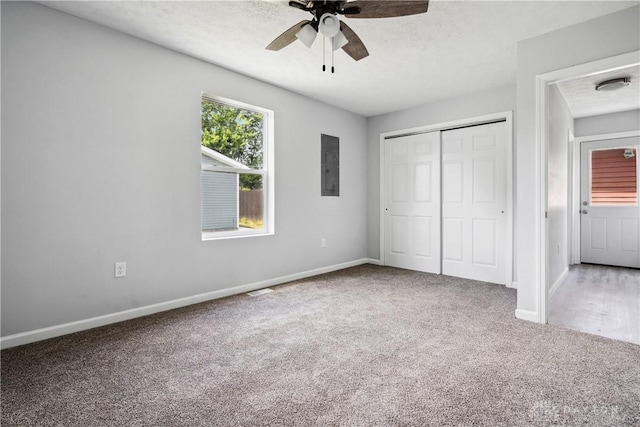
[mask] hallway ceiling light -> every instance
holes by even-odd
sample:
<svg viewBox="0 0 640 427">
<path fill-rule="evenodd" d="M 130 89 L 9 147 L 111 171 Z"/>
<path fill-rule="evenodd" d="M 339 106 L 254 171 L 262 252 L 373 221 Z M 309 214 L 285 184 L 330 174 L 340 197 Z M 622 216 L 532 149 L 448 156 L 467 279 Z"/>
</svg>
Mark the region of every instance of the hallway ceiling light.
<svg viewBox="0 0 640 427">
<path fill-rule="evenodd" d="M 631 81 L 629 77 L 621 77 L 623 78 L 618 78 L 604 81 L 596 85 L 595 90 L 598 91 L 612 91 L 617 90 L 630 85 Z"/>
</svg>

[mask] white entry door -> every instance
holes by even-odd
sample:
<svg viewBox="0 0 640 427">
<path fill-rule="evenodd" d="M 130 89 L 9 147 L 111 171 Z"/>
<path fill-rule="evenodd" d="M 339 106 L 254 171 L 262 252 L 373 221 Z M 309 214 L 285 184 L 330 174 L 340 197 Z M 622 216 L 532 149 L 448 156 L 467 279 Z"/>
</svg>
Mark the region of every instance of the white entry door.
<svg viewBox="0 0 640 427">
<path fill-rule="evenodd" d="M 442 131 L 442 274 L 502 284 L 506 284 L 506 208 L 507 195 L 506 122 Z"/>
<path fill-rule="evenodd" d="M 580 208 L 581 240 L 581 249 L 580 262 L 618 266 L 640 268 L 640 209 L 638 204 L 639 170 L 638 164 L 639 137 L 597 141 L 581 143 L 581 204 Z"/>
<path fill-rule="evenodd" d="M 393 138 L 385 141 L 385 249 L 385 264 L 390 266 L 433 273 L 441 273 L 440 256 L 440 131 L 420 134 Z"/>
</svg>

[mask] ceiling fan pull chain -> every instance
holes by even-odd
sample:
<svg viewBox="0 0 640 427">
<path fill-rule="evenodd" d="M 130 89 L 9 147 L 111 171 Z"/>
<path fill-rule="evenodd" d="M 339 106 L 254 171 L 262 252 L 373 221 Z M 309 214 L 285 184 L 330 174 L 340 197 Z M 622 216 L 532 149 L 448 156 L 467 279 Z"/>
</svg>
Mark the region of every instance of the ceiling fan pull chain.
<svg viewBox="0 0 640 427">
<path fill-rule="evenodd" d="M 335 72 L 334 65 L 334 53 L 333 46 L 332 46 L 331 51 L 331 62 L 332 60 L 331 73 L 333 74 Z M 333 38 L 332 40 L 332 45 L 333 45 Z"/>
<path fill-rule="evenodd" d="M 322 69 L 324 73 L 326 69 L 326 48 L 325 43 L 326 39 L 327 38 L 323 37 L 323 65 Z"/>
</svg>

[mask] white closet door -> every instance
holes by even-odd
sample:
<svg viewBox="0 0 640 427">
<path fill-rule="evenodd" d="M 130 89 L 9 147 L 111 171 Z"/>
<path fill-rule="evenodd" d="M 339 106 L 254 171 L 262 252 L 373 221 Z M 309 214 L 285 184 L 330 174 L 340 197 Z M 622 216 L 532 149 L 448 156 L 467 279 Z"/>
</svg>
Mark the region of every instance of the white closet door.
<svg viewBox="0 0 640 427">
<path fill-rule="evenodd" d="M 442 274 L 501 284 L 506 284 L 505 246 L 506 241 L 506 123 L 498 123 L 464 128 L 442 132 Z"/>
<path fill-rule="evenodd" d="M 394 138 L 385 141 L 385 265 L 433 273 L 441 273 L 440 243 L 440 132 L 427 133 Z"/>
</svg>

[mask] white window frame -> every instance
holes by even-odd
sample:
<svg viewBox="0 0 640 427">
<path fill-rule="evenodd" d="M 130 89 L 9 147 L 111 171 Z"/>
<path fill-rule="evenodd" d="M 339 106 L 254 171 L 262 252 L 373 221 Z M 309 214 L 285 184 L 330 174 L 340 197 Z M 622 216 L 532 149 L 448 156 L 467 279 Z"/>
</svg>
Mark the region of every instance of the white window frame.
<svg viewBox="0 0 640 427">
<path fill-rule="evenodd" d="M 263 169 L 224 167 L 216 167 L 209 165 L 200 165 L 201 170 L 224 172 L 232 172 L 242 174 L 256 174 L 263 176 L 263 226 L 260 230 L 243 228 L 237 230 L 217 231 L 202 231 L 202 223 L 200 227 L 203 241 L 271 235 L 275 234 L 274 165 L 274 111 L 222 97 L 208 94 L 203 92 L 200 98 L 200 103 L 203 100 L 220 103 L 231 107 L 255 112 L 263 115 Z M 202 195 L 199 202 L 202 203 Z"/>
</svg>

